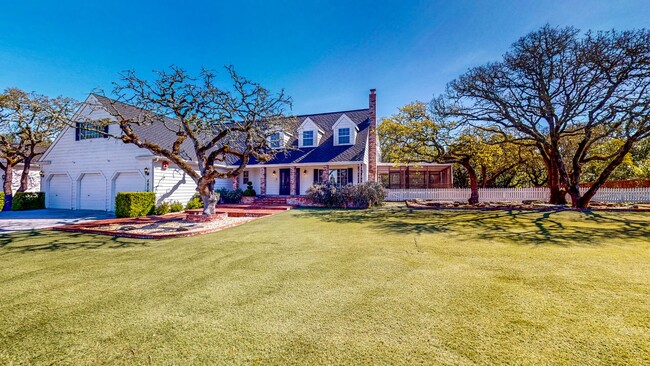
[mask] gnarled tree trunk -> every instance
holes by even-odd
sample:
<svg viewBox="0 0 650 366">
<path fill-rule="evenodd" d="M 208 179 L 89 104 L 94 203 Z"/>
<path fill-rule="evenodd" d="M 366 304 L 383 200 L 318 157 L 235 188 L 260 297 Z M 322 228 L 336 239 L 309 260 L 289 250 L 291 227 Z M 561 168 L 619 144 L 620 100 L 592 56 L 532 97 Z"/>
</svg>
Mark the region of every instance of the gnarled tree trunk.
<svg viewBox="0 0 650 366">
<path fill-rule="evenodd" d="M 206 178 L 200 178 L 197 185 L 198 192 L 203 202 L 204 206 L 203 211 L 203 215 L 214 215 L 216 210 L 217 199 L 217 195 L 214 191 L 214 181 L 209 182 Z"/>
<path fill-rule="evenodd" d="M 470 197 L 468 200 L 468 204 L 477 204 L 479 201 L 479 194 L 478 190 L 479 186 L 476 172 L 469 162 L 470 161 L 463 161 L 459 163 L 467 170 L 470 182 L 470 186 L 471 192 Z"/>
<path fill-rule="evenodd" d="M 13 171 L 14 165 L 7 164 L 4 173 L 3 191 L 5 196 L 4 197 L 4 202 L 3 211 L 10 211 L 12 204 L 12 189 Z"/>
<path fill-rule="evenodd" d="M 31 164 L 32 158 L 25 158 L 23 164 L 23 170 L 21 174 L 20 180 L 20 184 L 19 188 L 16 192 L 25 192 L 29 187 L 29 175 L 31 167 Z"/>
</svg>

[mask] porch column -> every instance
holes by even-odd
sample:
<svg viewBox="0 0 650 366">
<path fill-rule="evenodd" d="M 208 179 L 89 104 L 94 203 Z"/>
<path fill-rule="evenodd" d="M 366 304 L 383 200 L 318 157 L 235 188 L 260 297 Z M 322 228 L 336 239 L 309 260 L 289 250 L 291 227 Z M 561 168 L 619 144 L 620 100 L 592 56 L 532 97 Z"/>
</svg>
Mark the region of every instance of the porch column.
<svg viewBox="0 0 650 366">
<path fill-rule="evenodd" d="M 264 167 L 261 168 L 260 179 L 260 195 L 264 196 L 265 194 L 266 196 L 266 168 Z"/>
<path fill-rule="evenodd" d="M 362 168 L 363 170 L 363 164 L 361 163 L 359 163 L 357 169 L 357 183 L 359 183 L 359 184 L 363 182 L 363 173 Z"/>
<path fill-rule="evenodd" d="M 290 167 L 290 195 L 292 196 L 296 195 L 296 168 L 294 167 Z"/>
<path fill-rule="evenodd" d="M 239 183 L 238 176 L 234 176 L 236 177 L 232 177 L 232 188 L 233 190 L 237 190 L 239 187 Z"/>
<path fill-rule="evenodd" d="M 321 181 L 324 183 L 329 182 L 329 165 L 325 165 L 324 167 L 323 165 L 322 172 Z"/>
</svg>

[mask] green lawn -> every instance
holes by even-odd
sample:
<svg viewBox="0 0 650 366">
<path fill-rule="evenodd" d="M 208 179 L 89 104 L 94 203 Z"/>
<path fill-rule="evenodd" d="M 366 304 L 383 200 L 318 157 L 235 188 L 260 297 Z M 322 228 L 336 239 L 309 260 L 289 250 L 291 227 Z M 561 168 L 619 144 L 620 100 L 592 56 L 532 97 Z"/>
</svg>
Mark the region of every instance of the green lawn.
<svg viewBox="0 0 650 366">
<path fill-rule="evenodd" d="M 350 364 L 508 364 L 629 365 L 650 363 L 650 213 L 631 213 L 414 211 L 395 206 L 372 211 L 294 210 L 225 231 L 199 237 L 151 241 L 41 231 L 0 237 L 0 364 Z"/>
</svg>

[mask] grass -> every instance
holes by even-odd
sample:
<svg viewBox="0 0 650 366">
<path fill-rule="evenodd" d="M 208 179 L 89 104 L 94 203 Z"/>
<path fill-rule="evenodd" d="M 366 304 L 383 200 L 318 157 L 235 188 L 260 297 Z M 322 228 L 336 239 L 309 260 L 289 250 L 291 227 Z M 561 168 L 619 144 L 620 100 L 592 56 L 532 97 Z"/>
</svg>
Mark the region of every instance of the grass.
<svg viewBox="0 0 650 366">
<path fill-rule="evenodd" d="M 0 364 L 417 364 L 558 364 L 581 365 L 610 364 L 630 365 L 650 363 L 650 213 L 509 212 L 411 212 L 399 206 L 370 211 L 294 210 L 221 232 L 198 237 L 151 241 L 41 231 L 0 237 Z"/>
</svg>

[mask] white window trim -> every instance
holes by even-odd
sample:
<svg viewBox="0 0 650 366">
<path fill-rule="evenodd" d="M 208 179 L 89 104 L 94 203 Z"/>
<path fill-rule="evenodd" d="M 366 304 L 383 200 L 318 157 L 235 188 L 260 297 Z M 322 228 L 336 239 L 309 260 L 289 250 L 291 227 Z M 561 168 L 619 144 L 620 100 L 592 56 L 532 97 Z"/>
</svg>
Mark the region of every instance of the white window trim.
<svg viewBox="0 0 650 366">
<path fill-rule="evenodd" d="M 308 117 L 307 117 L 300 126 L 297 130 L 298 134 L 298 142 L 299 148 L 308 148 L 317 147 L 320 143 L 321 136 L 323 135 L 323 131 Z M 313 131 L 313 145 L 305 145 L 303 141 L 303 133 L 309 131 Z"/>
</svg>

